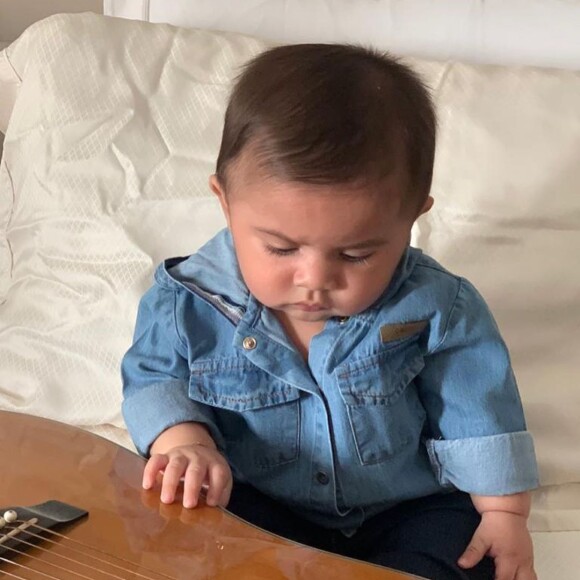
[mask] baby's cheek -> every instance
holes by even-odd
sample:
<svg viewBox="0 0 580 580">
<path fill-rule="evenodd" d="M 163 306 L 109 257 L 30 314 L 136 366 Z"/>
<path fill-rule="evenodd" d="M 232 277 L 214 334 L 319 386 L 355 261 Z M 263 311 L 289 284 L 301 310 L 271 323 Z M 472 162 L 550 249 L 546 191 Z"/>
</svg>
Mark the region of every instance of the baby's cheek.
<svg viewBox="0 0 580 580">
<path fill-rule="evenodd" d="M 367 279 L 358 279 L 355 284 L 351 287 L 352 291 L 350 297 L 350 307 L 353 311 L 353 314 L 359 313 L 370 306 L 381 296 L 387 285 L 383 280 L 382 281 L 374 277 Z"/>
<path fill-rule="evenodd" d="M 294 269 L 289 264 L 271 263 L 265 260 L 260 267 L 262 279 L 269 289 L 276 289 L 277 292 L 294 286 Z"/>
<path fill-rule="evenodd" d="M 292 276 L 288 274 L 283 274 L 269 267 L 267 263 L 255 268 L 251 275 L 245 281 L 251 293 L 261 302 L 267 306 L 274 306 L 284 301 L 284 298 L 293 287 Z"/>
</svg>

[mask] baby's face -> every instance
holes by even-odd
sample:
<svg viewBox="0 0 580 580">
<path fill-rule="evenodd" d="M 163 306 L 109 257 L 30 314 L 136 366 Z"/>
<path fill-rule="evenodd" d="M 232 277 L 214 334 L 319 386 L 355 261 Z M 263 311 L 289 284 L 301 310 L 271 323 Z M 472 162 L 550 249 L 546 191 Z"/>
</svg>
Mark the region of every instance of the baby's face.
<svg viewBox="0 0 580 580">
<path fill-rule="evenodd" d="M 398 191 L 371 192 L 346 186 L 285 183 L 262 177 L 240 164 L 228 180 L 227 198 L 214 177 L 209 183 L 220 198 L 233 239 L 242 275 L 249 290 L 262 304 L 293 321 L 319 323 L 331 317 L 351 316 L 369 307 L 385 290 L 408 243 L 413 219 L 402 217 Z"/>
</svg>

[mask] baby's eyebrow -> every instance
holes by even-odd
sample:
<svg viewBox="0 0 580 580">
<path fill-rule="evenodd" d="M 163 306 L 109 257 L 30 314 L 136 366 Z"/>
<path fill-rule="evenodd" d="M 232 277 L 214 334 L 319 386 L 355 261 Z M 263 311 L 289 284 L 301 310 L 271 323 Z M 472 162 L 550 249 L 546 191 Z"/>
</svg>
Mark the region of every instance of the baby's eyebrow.
<svg viewBox="0 0 580 580">
<path fill-rule="evenodd" d="M 387 244 L 387 240 L 379 238 L 374 238 L 376 239 L 371 239 L 360 242 L 355 244 L 351 244 L 345 247 L 349 249 L 360 249 L 365 248 L 376 247 L 381 246 Z"/>
<path fill-rule="evenodd" d="M 382 246 L 388 243 L 387 240 L 380 238 L 371 238 L 373 239 L 366 240 L 352 244 L 343 245 L 340 249 L 363 249 Z M 280 232 L 263 228 L 256 228 L 256 231 L 276 237 L 292 245 L 300 245 L 300 242 L 289 238 Z"/>
<path fill-rule="evenodd" d="M 290 244 L 299 245 L 299 243 L 289 238 L 281 233 L 274 230 L 271 230 L 263 228 L 256 228 L 255 227 L 256 231 L 272 236 L 277 237 Z"/>
</svg>

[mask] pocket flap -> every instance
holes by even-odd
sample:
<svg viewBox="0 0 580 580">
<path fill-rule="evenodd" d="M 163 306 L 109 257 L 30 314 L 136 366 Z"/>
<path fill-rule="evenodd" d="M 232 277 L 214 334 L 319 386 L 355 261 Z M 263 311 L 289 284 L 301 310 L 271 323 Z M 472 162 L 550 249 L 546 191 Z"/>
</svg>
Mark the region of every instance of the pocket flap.
<svg viewBox="0 0 580 580">
<path fill-rule="evenodd" d="M 407 386 L 420 372 L 424 366 L 424 360 L 418 347 L 414 344 L 389 349 L 370 357 L 344 365 L 337 370 L 337 376 L 339 388 L 344 401 L 348 406 L 369 405 L 391 405 L 396 401 Z"/>
<path fill-rule="evenodd" d="M 300 391 L 263 371 L 245 359 L 239 358 L 228 358 L 208 361 L 196 361 L 190 367 L 189 397 L 194 400 L 208 405 L 234 411 L 246 411 L 273 406 L 296 400 L 300 397 Z"/>
</svg>

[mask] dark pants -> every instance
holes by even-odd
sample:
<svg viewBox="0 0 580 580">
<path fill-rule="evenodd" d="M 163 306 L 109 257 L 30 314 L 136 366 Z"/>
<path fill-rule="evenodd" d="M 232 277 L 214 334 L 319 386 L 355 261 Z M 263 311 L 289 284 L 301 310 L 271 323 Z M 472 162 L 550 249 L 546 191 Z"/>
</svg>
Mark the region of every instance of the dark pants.
<svg viewBox="0 0 580 580">
<path fill-rule="evenodd" d="M 494 562 L 487 557 L 474 568 L 467 570 L 460 569 L 455 563 L 467 546 L 481 519 L 467 494 L 458 492 L 427 497 L 405 502 L 366 521 L 352 537 L 348 538 L 340 532 L 320 527 L 302 518 L 292 511 L 249 486 L 237 483 L 234 487 L 228 510 L 259 527 L 294 541 L 327 551 L 425 577 L 431 580 L 494 580 Z"/>
</svg>

